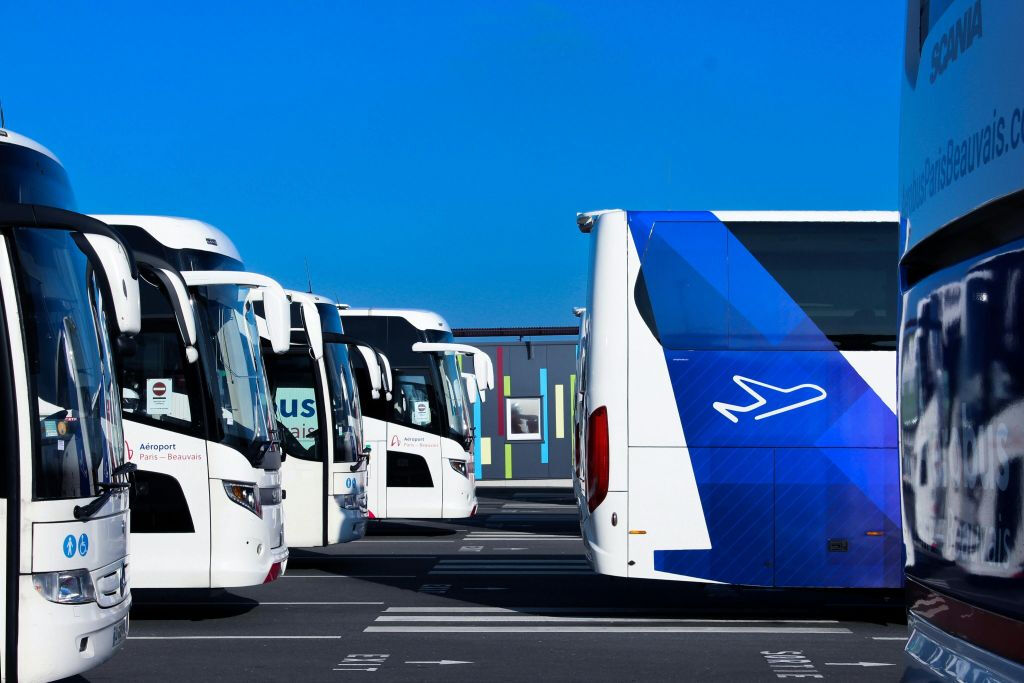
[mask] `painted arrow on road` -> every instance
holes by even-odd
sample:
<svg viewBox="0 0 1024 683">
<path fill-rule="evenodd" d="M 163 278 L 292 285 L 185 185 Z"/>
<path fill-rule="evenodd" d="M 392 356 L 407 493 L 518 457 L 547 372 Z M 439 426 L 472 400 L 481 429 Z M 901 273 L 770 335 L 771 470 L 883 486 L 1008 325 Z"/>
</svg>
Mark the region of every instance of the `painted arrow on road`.
<svg viewBox="0 0 1024 683">
<path fill-rule="evenodd" d="M 850 662 L 846 663 L 825 663 L 826 665 L 835 666 L 849 666 L 872 667 L 895 666 L 895 664 L 886 663 L 868 662 Z"/>
<path fill-rule="evenodd" d="M 440 660 L 438 661 L 406 661 L 405 664 L 428 664 L 447 665 L 466 664 L 475 663 L 470 661 L 448 660 Z"/>
</svg>

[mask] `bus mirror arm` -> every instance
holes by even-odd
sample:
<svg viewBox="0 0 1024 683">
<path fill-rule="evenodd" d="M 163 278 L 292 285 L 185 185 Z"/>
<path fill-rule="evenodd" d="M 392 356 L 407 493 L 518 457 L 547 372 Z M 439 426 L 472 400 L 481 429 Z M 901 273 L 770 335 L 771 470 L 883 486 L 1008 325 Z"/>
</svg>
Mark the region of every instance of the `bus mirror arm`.
<svg viewBox="0 0 1024 683">
<path fill-rule="evenodd" d="M 350 471 L 354 472 L 358 471 L 364 461 L 368 464 L 370 460 L 372 449 L 370 445 L 366 445 L 354 464 L 350 467 Z"/>
<path fill-rule="evenodd" d="M 134 479 L 133 475 L 137 468 L 136 463 L 124 463 L 113 470 L 112 477 L 129 476 L 129 482 L 98 482 L 97 487 L 101 492 L 99 496 L 85 506 L 74 506 L 73 513 L 75 519 L 82 521 L 89 519 L 99 511 L 113 495 L 115 491 L 129 489 L 134 486 Z"/>
</svg>

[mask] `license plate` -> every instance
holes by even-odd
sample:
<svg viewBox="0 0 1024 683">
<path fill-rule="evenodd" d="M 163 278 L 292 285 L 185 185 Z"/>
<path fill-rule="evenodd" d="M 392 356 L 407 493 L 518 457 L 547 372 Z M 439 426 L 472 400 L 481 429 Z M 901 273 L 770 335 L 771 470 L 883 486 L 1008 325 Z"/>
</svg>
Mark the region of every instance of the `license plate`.
<svg viewBox="0 0 1024 683">
<path fill-rule="evenodd" d="M 113 648 L 116 648 L 123 643 L 126 637 L 128 629 L 128 619 L 127 617 L 116 624 L 113 630 L 112 643 Z"/>
</svg>

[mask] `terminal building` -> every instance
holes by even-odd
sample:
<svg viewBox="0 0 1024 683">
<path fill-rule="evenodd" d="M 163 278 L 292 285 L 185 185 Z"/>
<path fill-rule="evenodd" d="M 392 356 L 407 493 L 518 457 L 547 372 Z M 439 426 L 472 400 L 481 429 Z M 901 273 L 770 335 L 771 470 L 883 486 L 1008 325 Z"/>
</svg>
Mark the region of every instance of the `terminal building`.
<svg viewBox="0 0 1024 683">
<path fill-rule="evenodd" d="M 577 327 L 454 328 L 452 335 L 485 351 L 490 357 L 495 370 L 495 394 L 473 405 L 475 474 L 477 481 L 569 485 L 571 481 L 572 455 L 574 448 L 573 417 L 576 382 Z"/>
</svg>

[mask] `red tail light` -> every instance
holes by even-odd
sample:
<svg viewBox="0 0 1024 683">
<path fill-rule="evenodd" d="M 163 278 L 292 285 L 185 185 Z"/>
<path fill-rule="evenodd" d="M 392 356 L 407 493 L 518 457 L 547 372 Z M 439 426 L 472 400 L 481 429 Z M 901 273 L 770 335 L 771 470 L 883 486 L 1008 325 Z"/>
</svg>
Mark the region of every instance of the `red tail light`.
<svg viewBox="0 0 1024 683">
<path fill-rule="evenodd" d="M 279 561 L 272 564 L 272 565 L 263 583 L 269 583 L 279 578 L 282 574 L 282 565 Z"/>
<path fill-rule="evenodd" d="M 586 475 L 588 508 L 592 513 L 607 496 L 609 484 L 609 446 L 607 410 L 603 406 L 594 410 L 589 417 L 587 425 L 586 444 Z"/>
</svg>

